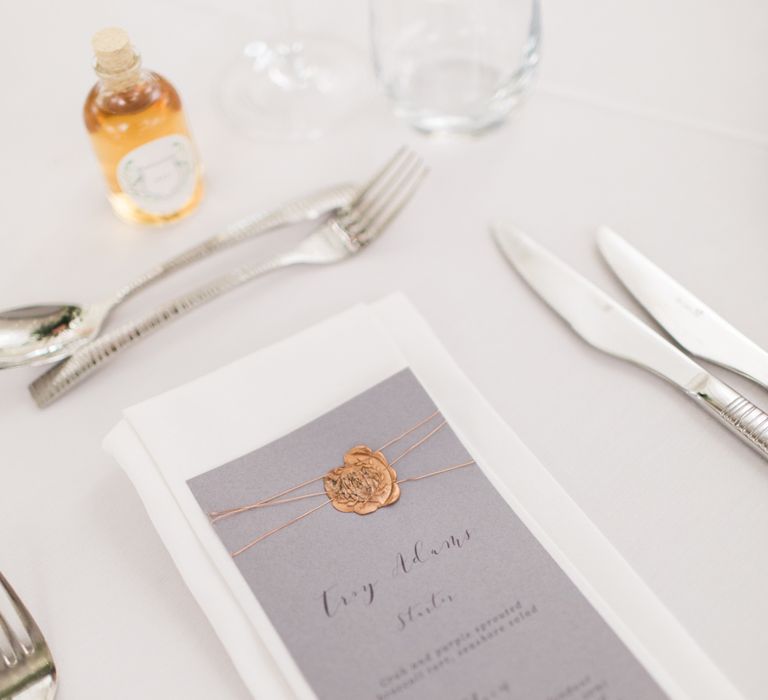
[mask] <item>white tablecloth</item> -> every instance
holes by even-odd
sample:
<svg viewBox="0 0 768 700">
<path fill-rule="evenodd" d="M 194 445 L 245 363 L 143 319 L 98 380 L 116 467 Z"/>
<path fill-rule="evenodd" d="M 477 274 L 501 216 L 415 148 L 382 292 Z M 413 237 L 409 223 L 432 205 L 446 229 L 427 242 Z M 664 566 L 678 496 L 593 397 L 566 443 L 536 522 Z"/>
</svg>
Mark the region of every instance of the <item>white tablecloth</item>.
<svg viewBox="0 0 768 700">
<path fill-rule="evenodd" d="M 185 2 L 114 4 L 82 0 L 64 4 L 32 2 L 0 8 L 4 95 L 0 124 L 0 307 L 43 301 L 94 300 L 179 248 L 202 239 L 227 222 L 325 182 L 363 177 L 403 141 L 422 152 L 433 172 L 412 204 L 378 245 L 344 269 L 296 270 L 258 281 L 148 339 L 45 412 L 36 409 L 25 389 L 38 370 L 14 370 L 0 374 L 1 514 L 0 563 L 44 627 L 61 671 L 63 700 L 182 697 L 247 699 L 245 689 L 175 570 L 126 478 L 99 445 L 123 407 L 193 378 L 351 305 L 401 288 L 412 299 L 465 372 L 746 696 L 766 697 L 768 630 L 768 465 L 660 380 L 583 345 L 510 271 L 488 238 L 487 223 L 492 217 L 513 220 L 633 308 L 637 308 L 597 256 L 592 235 L 597 224 L 609 223 L 762 346 L 768 346 L 765 318 L 768 200 L 765 195 L 768 110 L 766 91 L 768 8 L 757 2 L 544 2 L 544 61 L 536 90 L 506 127 L 475 141 L 421 138 L 393 119 L 386 101 L 371 90 L 340 128 L 316 143 L 283 144 L 246 141 L 229 129 L 216 104 L 215 75 L 239 44 L 270 23 L 265 2 Z M 89 34 L 106 23 L 128 28 L 149 66 L 169 75 L 180 90 L 207 169 L 208 193 L 199 213 L 168 229 L 140 229 L 117 221 L 110 212 L 81 121 L 80 106 L 91 83 Z M 364 2 L 297 3 L 300 26 L 343 33 L 365 52 L 368 43 Z M 118 312 L 122 320 L 244 258 L 256 258 L 266 246 L 255 243 L 143 294 Z M 768 404 L 765 393 L 739 378 L 717 372 L 761 404 Z"/>
</svg>

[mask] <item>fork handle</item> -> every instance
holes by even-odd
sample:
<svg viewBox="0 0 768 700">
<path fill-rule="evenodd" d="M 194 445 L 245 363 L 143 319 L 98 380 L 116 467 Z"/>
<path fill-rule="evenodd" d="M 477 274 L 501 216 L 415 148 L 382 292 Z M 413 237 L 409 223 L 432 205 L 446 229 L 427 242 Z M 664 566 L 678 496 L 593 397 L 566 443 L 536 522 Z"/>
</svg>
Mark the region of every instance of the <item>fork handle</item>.
<svg viewBox="0 0 768 700">
<path fill-rule="evenodd" d="M 42 408 L 54 402 L 108 362 L 139 341 L 166 326 L 176 319 L 244 284 L 271 271 L 303 262 L 301 258 L 288 254 L 281 254 L 259 265 L 242 267 L 164 305 L 137 321 L 125 324 L 85 345 L 41 375 L 29 385 L 29 390 L 38 406 Z"/>
<path fill-rule="evenodd" d="M 349 184 L 340 184 L 321 190 L 316 193 L 295 199 L 272 211 L 251 216 L 234 223 L 221 233 L 213 236 L 158 265 L 122 288 L 114 296 L 112 302 L 116 305 L 155 282 L 191 264 L 204 259 L 215 253 L 280 227 L 315 219 L 349 203 L 356 193 L 356 188 Z"/>
<path fill-rule="evenodd" d="M 693 396 L 711 413 L 728 428 L 755 450 L 764 458 L 768 460 L 768 414 L 752 403 L 745 397 L 728 385 L 711 375 L 707 375 L 703 386 L 693 392 Z"/>
</svg>

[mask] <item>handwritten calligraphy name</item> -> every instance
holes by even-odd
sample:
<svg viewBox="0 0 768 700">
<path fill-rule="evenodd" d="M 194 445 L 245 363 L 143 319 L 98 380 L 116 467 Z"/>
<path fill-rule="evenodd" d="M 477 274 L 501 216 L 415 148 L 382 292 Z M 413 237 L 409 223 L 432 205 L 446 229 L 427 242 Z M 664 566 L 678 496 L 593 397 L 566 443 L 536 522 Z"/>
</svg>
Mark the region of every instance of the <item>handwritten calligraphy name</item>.
<svg viewBox="0 0 768 700">
<path fill-rule="evenodd" d="M 360 603 L 366 606 L 372 605 L 374 601 L 374 594 L 376 582 L 370 582 L 364 584 L 359 588 L 343 594 L 336 592 L 336 585 L 324 590 L 322 596 L 323 606 L 325 614 L 330 618 L 334 617 L 340 610 L 355 603 Z"/>
<path fill-rule="evenodd" d="M 456 552 L 467 546 L 473 536 L 473 531 L 466 529 L 457 534 L 452 534 L 441 540 L 427 543 L 423 540 L 417 540 L 408 550 L 395 554 L 395 565 L 391 571 L 391 579 L 411 574 L 416 569 L 439 557 L 444 556 L 449 552 Z M 321 600 L 324 615 L 328 618 L 333 618 L 350 607 L 371 607 L 380 597 L 380 583 L 374 579 L 360 585 L 344 586 L 334 584 L 322 591 Z M 453 595 L 439 591 L 427 595 L 422 601 L 413 604 L 396 614 L 398 627 L 401 631 L 409 625 L 448 603 L 453 601 Z"/>
<path fill-rule="evenodd" d="M 458 550 L 465 546 L 471 539 L 471 531 L 467 528 L 461 535 L 451 535 L 446 539 L 430 546 L 420 540 L 416 541 L 411 550 L 406 553 L 399 552 L 396 556 L 396 562 L 392 572 L 393 577 L 405 574 L 409 574 L 418 567 L 450 551 Z"/>
</svg>

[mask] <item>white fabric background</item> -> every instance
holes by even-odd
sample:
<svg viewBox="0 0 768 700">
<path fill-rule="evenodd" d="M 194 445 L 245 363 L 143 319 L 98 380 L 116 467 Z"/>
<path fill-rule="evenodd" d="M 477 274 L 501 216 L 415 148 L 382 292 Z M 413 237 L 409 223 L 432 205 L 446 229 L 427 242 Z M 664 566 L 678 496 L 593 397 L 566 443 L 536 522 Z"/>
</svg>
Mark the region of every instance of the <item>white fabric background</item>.
<svg viewBox="0 0 768 700">
<path fill-rule="evenodd" d="M 5 537 L 0 538 L 0 564 L 40 620 L 65 674 L 61 698 L 247 698 L 247 693 L 171 563 L 125 476 L 99 446 L 125 406 L 184 382 L 351 305 L 401 288 L 411 298 L 465 372 L 747 698 L 764 698 L 768 675 L 763 653 L 768 643 L 768 469 L 764 462 L 674 391 L 646 373 L 592 350 L 569 332 L 508 269 L 486 234 L 489 219 L 506 218 L 519 224 L 606 289 L 637 309 L 598 258 L 592 232 L 599 223 L 609 223 L 758 343 L 768 347 L 766 261 L 768 102 L 766 95 L 768 9 L 761 2 L 544 2 L 544 57 L 538 89 L 505 128 L 481 139 L 451 141 L 422 139 L 391 118 L 387 104 L 372 88 L 342 128 L 317 143 L 292 145 L 243 141 L 227 127 L 214 101 L 214 76 L 239 43 L 269 24 L 265 1 L 237 2 L 44 3 L 38 0 L 0 8 L 0 48 L 5 97 L 0 122 L 0 303 L 4 307 L 45 300 L 94 300 L 157 261 L 239 217 L 329 181 L 362 178 L 403 141 L 416 147 L 433 167 L 421 193 L 385 238 L 356 262 L 337 269 L 292 271 L 254 283 L 148 339 L 60 403 L 40 413 L 25 392 L 36 369 L 0 374 L 0 510 Z M 173 228 L 144 231 L 116 221 L 107 206 L 79 112 L 92 79 L 88 38 L 105 23 L 128 27 L 149 66 L 169 75 L 182 94 L 207 169 L 208 193 L 199 213 Z M 298 14 L 304 27 L 339 31 L 366 51 L 365 2 L 298 1 Z M 256 243 L 144 294 L 119 312 L 122 320 L 264 248 Z M 718 372 L 760 404 L 768 404 L 766 393 L 737 378 Z"/>
</svg>

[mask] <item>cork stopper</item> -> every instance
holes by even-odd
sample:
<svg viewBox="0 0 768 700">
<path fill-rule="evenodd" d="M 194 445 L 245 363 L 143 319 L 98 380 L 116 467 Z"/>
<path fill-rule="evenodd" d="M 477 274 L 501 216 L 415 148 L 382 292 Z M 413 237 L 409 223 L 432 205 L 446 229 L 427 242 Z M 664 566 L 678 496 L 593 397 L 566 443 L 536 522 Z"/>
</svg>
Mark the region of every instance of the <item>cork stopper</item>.
<svg viewBox="0 0 768 700">
<path fill-rule="evenodd" d="M 122 28 L 110 27 L 98 31 L 92 38 L 92 45 L 96 59 L 95 66 L 97 74 L 104 76 L 113 76 L 127 71 L 137 66 L 140 59 L 131 44 L 129 36 Z"/>
</svg>

